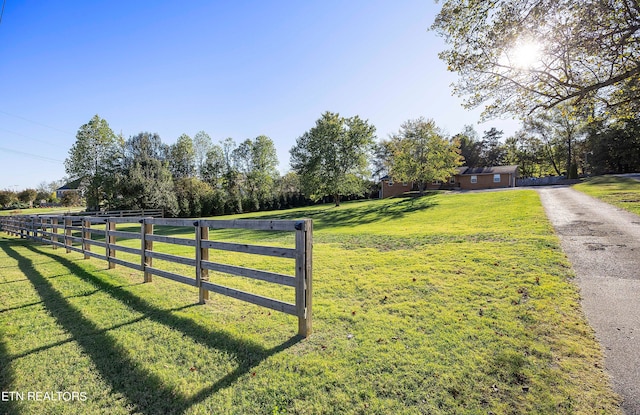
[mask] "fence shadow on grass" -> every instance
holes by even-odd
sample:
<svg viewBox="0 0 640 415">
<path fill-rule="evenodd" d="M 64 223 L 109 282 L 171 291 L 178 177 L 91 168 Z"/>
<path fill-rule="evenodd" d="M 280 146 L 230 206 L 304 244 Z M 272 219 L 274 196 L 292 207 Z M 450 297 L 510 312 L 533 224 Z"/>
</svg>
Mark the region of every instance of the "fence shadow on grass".
<svg viewBox="0 0 640 415">
<path fill-rule="evenodd" d="M 190 407 L 197 404 L 221 389 L 229 386 L 263 360 L 272 355 L 284 350 L 301 340 L 297 335 L 270 350 L 254 343 L 239 340 L 224 332 L 208 330 L 189 319 L 177 316 L 166 310 L 155 307 L 143 299 L 107 282 L 100 280 L 71 260 L 38 249 L 28 244 L 20 245 L 31 251 L 54 259 L 77 277 L 109 295 L 132 310 L 142 314 L 150 320 L 168 327 L 207 347 L 223 351 L 236 357 L 237 368 L 210 386 L 203 389 L 191 398 L 176 396 L 172 390 L 163 384 L 159 377 L 137 365 L 128 355 L 127 351 L 106 333 L 69 304 L 66 300 L 52 285 L 47 278 L 34 268 L 31 260 L 23 256 L 9 244 L 2 244 L 1 247 L 7 255 L 16 260 L 20 269 L 31 282 L 46 307 L 58 324 L 68 332 L 82 349 L 91 359 L 103 378 L 109 383 L 114 391 L 123 394 L 135 407 L 136 412 L 146 414 L 161 414 L 181 413 Z"/>
<path fill-rule="evenodd" d="M 307 209 L 302 212 L 297 210 L 266 213 L 251 218 L 255 219 L 298 219 L 302 214 L 306 217 L 314 219 L 314 230 L 319 230 L 328 227 L 334 228 L 338 226 L 354 226 L 383 221 L 399 219 L 409 213 L 430 208 L 436 206 L 437 202 L 434 197 L 438 192 L 428 192 L 418 197 L 409 197 L 395 198 L 386 204 L 368 203 L 361 206 L 352 206 L 363 201 L 346 202 L 339 207 L 323 205 L 315 209 Z"/>
<path fill-rule="evenodd" d="M 14 375 L 13 369 L 10 363 L 10 359 L 5 342 L 0 333 L 0 392 L 8 392 L 16 390 L 12 387 Z M 17 413 L 17 409 L 15 403 L 11 400 L 6 401 L 0 401 L 0 413 L 5 414 L 12 414 Z"/>
</svg>

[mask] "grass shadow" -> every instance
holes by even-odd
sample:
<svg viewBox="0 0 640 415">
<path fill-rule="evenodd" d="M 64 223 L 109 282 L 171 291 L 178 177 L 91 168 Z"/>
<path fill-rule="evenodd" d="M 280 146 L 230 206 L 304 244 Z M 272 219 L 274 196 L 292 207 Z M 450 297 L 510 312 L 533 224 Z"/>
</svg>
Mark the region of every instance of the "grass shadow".
<svg viewBox="0 0 640 415">
<path fill-rule="evenodd" d="M 330 205 L 323 205 L 315 209 L 309 209 L 302 211 L 292 211 L 274 212 L 256 216 L 251 219 L 299 219 L 302 212 L 305 217 L 314 219 L 314 230 L 320 230 L 326 228 L 345 227 L 362 225 L 399 219 L 410 213 L 431 208 L 438 204 L 434 197 L 440 193 L 436 192 L 429 192 L 419 197 L 404 197 L 394 198 L 392 203 L 381 204 L 367 203 L 362 206 L 352 206 L 363 201 L 346 202 L 338 207 Z"/>
<path fill-rule="evenodd" d="M 14 376 L 14 372 L 10 362 L 10 358 L 5 341 L 4 341 L 0 332 L 0 392 L 9 392 L 15 390 L 12 387 Z M 13 400 L 4 401 L 4 400 L 0 402 L 0 413 L 5 414 L 17 414 L 17 408 Z"/>
<path fill-rule="evenodd" d="M 157 308 L 143 299 L 124 290 L 116 285 L 110 284 L 97 278 L 72 261 L 37 249 L 21 242 L 21 246 L 35 253 L 54 259 L 77 277 L 104 292 L 132 310 L 143 314 L 145 318 L 166 326 L 187 336 L 206 347 L 223 351 L 236 357 L 237 368 L 208 387 L 204 388 L 192 398 L 176 396 L 172 390 L 163 384 L 158 376 L 140 367 L 128 356 L 128 352 L 104 331 L 86 318 L 65 299 L 42 274 L 35 269 L 31 260 L 23 256 L 9 244 L 2 244 L 1 248 L 10 257 L 17 261 L 19 268 L 32 283 L 47 310 L 55 319 L 57 323 L 69 333 L 81 348 L 90 358 L 101 375 L 111 386 L 114 391 L 123 394 L 135 407 L 135 412 L 146 414 L 164 414 L 181 413 L 223 388 L 228 387 L 240 377 L 269 356 L 284 350 L 301 340 L 297 335 L 273 348 L 267 349 L 257 344 L 237 339 L 224 332 L 206 329 L 189 319 L 174 315 L 171 311 Z M 4 375 L 4 390 L 10 390 L 11 379 Z"/>
</svg>

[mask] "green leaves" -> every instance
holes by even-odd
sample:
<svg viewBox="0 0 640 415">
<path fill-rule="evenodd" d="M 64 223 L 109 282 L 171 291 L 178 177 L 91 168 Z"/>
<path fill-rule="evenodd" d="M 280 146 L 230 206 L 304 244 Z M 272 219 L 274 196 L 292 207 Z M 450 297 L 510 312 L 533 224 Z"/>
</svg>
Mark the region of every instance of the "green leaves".
<svg viewBox="0 0 640 415">
<path fill-rule="evenodd" d="M 433 120 L 427 120 L 420 118 L 416 120 L 409 120 L 402 125 L 399 133 L 394 135 L 385 144 L 389 150 L 390 156 L 387 162 L 390 174 L 394 181 L 411 182 L 417 182 L 422 192 L 426 184 L 437 180 L 444 181 L 456 173 L 456 168 L 462 164 L 458 142 L 450 143 L 436 126 Z"/>
<path fill-rule="evenodd" d="M 296 144 L 290 151 L 291 156 L 290 163 L 293 170 L 299 175 L 304 193 L 314 200 L 318 200 L 326 196 L 332 196 L 336 205 L 339 205 L 340 197 L 352 194 L 362 194 L 366 188 L 366 183 L 364 179 L 368 173 L 368 157 L 373 147 L 375 135 L 375 127 L 357 116 L 346 118 L 342 117 L 337 113 L 326 112 L 316 121 L 316 125 L 297 139 Z"/>
<path fill-rule="evenodd" d="M 599 101 L 611 106 L 622 104 L 621 109 L 640 97 L 637 93 L 622 98 L 618 91 L 627 89 L 628 81 L 640 79 L 640 33 L 640 10 L 634 0 L 588 0 L 577 2 L 570 0 L 548 1 L 523 1 L 501 0 L 493 1 L 447 0 L 442 3 L 442 8 L 431 28 L 442 36 L 450 47 L 439 55 L 450 70 L 461 75 L 453 90 L 455 94 L 466 99 L 465 106 L 472 108 L 485 104 L 484 118 L 506 114 L 527 116 L 538 110 L 552 108 L 563 102 L 583 104 L 592 101 Z M 540 47 L 540 57 L 534 65 L 524 67 L 513 59 L 518 44 L 534 40 Z"/>
<path fill-rule="evenodd" d="M 105 199 L 104 194 L 103 183 L 107 183 L 115 160 L 119 160 L 121 156 L 119 142 L 116 136 L 110 128 L 107 121 L 96 115 L 88 123 L 81 126 L 76 135 L 76 141 L 69 152 L 69 156 L 65 161 L 65 168 L 68 175 L 75 179 L 82 179 L 82 186 L 86 193 L 88 208 L 98 208 Z"/>
</svg>

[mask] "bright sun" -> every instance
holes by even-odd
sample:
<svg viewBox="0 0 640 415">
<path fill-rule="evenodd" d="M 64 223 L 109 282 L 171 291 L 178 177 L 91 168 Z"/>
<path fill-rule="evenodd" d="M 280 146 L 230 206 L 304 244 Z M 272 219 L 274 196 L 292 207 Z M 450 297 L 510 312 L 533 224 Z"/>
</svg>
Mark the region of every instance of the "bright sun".
<svg viewBox="0 0 640 415">
<path fill-rule="evenodd" d="M 509 60 L 512 65 L 521 69 L 528 69 L 533 67 L 540 61 L 542 53 L 542 47 L 540 43 L 528 40 L 517 43 L 511 50 L 509 54 Z"/>
</svg>

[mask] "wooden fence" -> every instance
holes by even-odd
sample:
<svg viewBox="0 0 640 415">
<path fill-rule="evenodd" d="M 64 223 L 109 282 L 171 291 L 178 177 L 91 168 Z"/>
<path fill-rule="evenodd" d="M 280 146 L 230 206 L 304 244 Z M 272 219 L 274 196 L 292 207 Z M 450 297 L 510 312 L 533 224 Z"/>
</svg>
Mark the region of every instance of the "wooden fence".
<svg viewBox="0 0 640 415">
<path fill-rule="evenodd" d="M 67 253 L 73 251 L 84 254 L 85 259 L 92 257 L 107 261 L 110 269 L 120 265 L 143 272 L 145 282 L 151 282 L 154 275 L 199 288 L 199 302 L 203 305 L 209 298 L 209 292 L 221 294 L 298 317 L 298 334 L 307 337 L 312 332 L 312 223 L 311 219 L 295 220 L 215 220 L 193 219 L 169 219 L 130 217 L 62 216 L 50 215 L 28 216 L 0 217 L 0 231 L 59 247 L 65 248 Z M 232 229 L 267 231 L 286 231 L 295 232 L 295 248 L 272 247 L 209 240 L 209 230 Z M 295 304 L 288 303 L 221 285 L 209 280 L 209 271 L 250 278 L 295 288 Z M 290 259 L 295 261 L 295 276 L 209 261 L 209 249 Z M 191 247 L 195 248 L 195 258 L 191 258 L 154 251 L 154 242 Z M 154 259 L 185 265 L 194 268 L 194 278 L 153 267 Z M 194 239 L 154 234 L 154 226 L 172 226 L 194 231 Z M 137 263 L 116 257 L 117 250 L 140 257 Z M 139 248 L 117 244 L 119 239 L 140 239 Z M 117 224 L 127 224 L 128 228 L 139 225 L 139 232 L 117 230 Z M 102 252 L 93 251 L 91 247 L 100 247 Z"/>
</svg>

